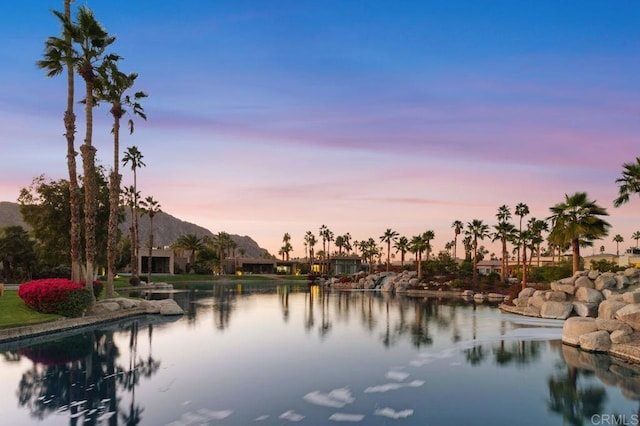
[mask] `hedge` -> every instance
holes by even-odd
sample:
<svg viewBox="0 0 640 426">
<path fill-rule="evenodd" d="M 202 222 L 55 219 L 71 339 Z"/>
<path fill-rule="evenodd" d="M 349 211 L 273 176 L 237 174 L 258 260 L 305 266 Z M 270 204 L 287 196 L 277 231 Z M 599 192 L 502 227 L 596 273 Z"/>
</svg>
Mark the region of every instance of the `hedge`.
<svg viewBox="0 0 640 426">
<path fill-rule="evenodd" d="M 61 278 L 48 278 L 30 281 L 19 286 L 18 295 L 24 302 L 27 306 L 39 312 L 46 313 L 52 313 L 69 317 L 75 317 L 83 315 L 84 311 L 91 305 L 92 299 L 91 294 L 84 284 L 71 281 L 72 280 Z M 102 283 L 96 282 L 94 286 L 94 291 L 99 293 L 102 289 Z"/>
</svg>

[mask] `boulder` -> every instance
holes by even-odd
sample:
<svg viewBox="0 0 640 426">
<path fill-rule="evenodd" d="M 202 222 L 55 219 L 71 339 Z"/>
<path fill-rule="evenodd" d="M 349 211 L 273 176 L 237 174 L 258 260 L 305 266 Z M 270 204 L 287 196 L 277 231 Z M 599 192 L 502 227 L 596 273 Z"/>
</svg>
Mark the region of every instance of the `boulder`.
<svg viewBox="0 0 640 426">
<path fill-rule="evenodd" d="M 623 273 L 625 277 L 631 279 L 640 277 L 640 269 L 634 268 L 627 268 Z"/>
<path fill-rule="evenodd" d="M 490 293 L 487 295 L 489 300 L 494 301 L 499 300 L 503 300 L 505 299 L 505 295 L 498 293 Z"/>
<path fill-rule="evenodd" d="M 631 284 L 631 282 L 629 278 L 623 275 L 619 274 L 618 273 L 615 277 L 616 283 L 616 288 L 619 289 L 623 289 L 627 287 Z"/>
<path fill-rule="evenodd" d="M 616 319 L 615 315 L 618 310 L 622 308 L 627 305 L 625 303 L 612 300 L 609 299 L 601 302 L 598 308 L 598 317 L 605 320 Z"/>
<path fill-rule="evenodd" d="M 555 282 L 551 283 L 550 287 L 552 291 L 561 291 L 569 295 L 573 295 L 576 289 L 574 285 L 572 284 L 564 284 L 560 281 L 561 282 Z"/>
<path fill-rule="evenodd" d="M 622 294 L 622 300 L 624 303 L 631 304 L 635 304 L 640 303 L 640 292 L 626 292 Z"/>
<path fill-rule="evenodd" d="M 632 327 L 625 323 L 621 321 L 613 319 L 609 320 L 605 320 L 600 318 L 596 319 L 596 324 L 599 330 L 602 330 L 610 332 L 620 330 L 625 332 L 630 335 L 633 331 Z"/>
<path fill-rule="evenodd" d="M 614 277 L 611 273 L 602 273 L 595 281 L 595 289 L 601 291 L 605 289 L 612 288 L 616 287 L 617 283 Z"/>
<path fill-rule="evenodd" d="M 113 313 L 121 310 L 120 306 L 117 302 L 113 301 L 102 301 L 92 305 L 88 310 L 87 313 L 91 315 L 101 315 Z"/>
<path fill-rule="evenodd" d="M 590 333 L 598 330 L 595 318 L 571 317 L 566 320 L 563 327 L 562 338 L 562 342 L 572 345 L 579 345 L 579 337 L 584 334 Z"/>
<path fill-rule="evenodd" d="M 139 304 L 139 307 L 149 314 L 159 314 L 160 312 L 160 305 L 156 303 L 153 301 L 145 300 L 141 300 Z"/>
<path fill-rule="evenodd" d="M 540 315 L 542 318 L 555 319 L 567 319 L 573 310 L 573 304 L 568 302 L 563 302 L 547 301 L 543 303 L 540 309 Z"/>
<path fill-rule="evenodd" d="M 598 303 L 591 303 L 585 302 L 575 301 L 572 302 L 574 311 L 578 316 L 583 317 L 593 317 L 593 318 L 597 317 L 598 309 Z"/>
<path fill-rule="evenodd" d="M 621 330 L 616 330 L 612 332 L 611 331 L 610 338 L 612 343 L 615 344 L 625 344 L 631 342 L 632 338 L 630 333 L 626 333 L 625 331 Z"/>
<path fill-rule="evenodd" d="M 183 309 L 172 299 L 165 299 L 156 302 L 163 302 L 160 305 L 160 315 L 166 316 L 179 315 L 183 315 L 184 313 Z"/>
<path fill-rule="evenodd" d="M 541 309 L 542 305 L 546 302 L 545 298 L 539 295 L 535 295 L 529 298 L 528 299 L 528 306 L 534 306 L 538 308 L 539 309 Z"/>
<path fill-rule="evenodd" d="M 513 301 L 514 305 L 520 307 L 524 307 L 529 306 L 528 300 L 529 302 L 530 297 L 519 297 Z"/>
<path fill-rule="evenodd" d="M 527 306 L 527 307 L 523 309 L 522 314 L 526 316 L 535 317 L 540 317 L 540 309 L 534 306 Z"/>
<path fill-rule="evenodd" d="M 531 287 L 529 287 L 522 290 L 518 293 L 518 297 L 531 297 L 536 291 L 536 289 Z"/>
<path fill-rule="evenodd" d="M 600 274 L 601 273 L 597 270 L 590 270 L 587 275 L 587 277 L 591 280 L 595 280 Z M 577 283 L 576 281 L 576 286 L 578 286 Z"/>
<path fill-rule="evenodd" d="M 630 304 L 623 307 L 616 311 L 615 315 L 616 319 L 620 320 L 629 325 L 635 330 L 640 330 L 640 304 Z"/>
<path fill-rule="evenodd" d="M 576 279 L 574 284 L 576 288 L 584 287 L 592 289 L 596 287 L 594 283 L 590 277 L 583 276 Z"/>
<path fill-rule="evenodd" d="M 136 308 L 138 307 L 140 302 L 136 300 L 125 298 L 117 298 L 112 300 L 119 304 L 122 309 L 131 309 Z"/>
<path fill-rule="evenodd" d="M 584 350 L 594 352 L 604 352 L 609 350 L 611 346 L 611 341 L 609 333 L 605 331 L 600 330 L 589 333 L 584 334 L 579 337 L 579 344 L 581 349 Z"/>
<path fill-rule="evenodd" d="M 546 292 L 545 293 L 545 299 L 548 301 L 558 301 L 562 302 L 567 300 L 567 293 L 559 291 L 548 291 Z"/>
<path fill-rule="evenodd" d="M 592 288 L 584 287 L 578 287 L 575 293 L 575 297 L 578 302 L 594 303 L 598 303 L 603 302 L 604 298 L 601 292 L 596 290 Z"/>
<path fill-rule="evenodd" d="M 559 280 L 558 283 L 562 285 L 569 285 L 573 286 L 575 279 L 575 277 L 571 277 L 564 278 Z"/>
</svg>

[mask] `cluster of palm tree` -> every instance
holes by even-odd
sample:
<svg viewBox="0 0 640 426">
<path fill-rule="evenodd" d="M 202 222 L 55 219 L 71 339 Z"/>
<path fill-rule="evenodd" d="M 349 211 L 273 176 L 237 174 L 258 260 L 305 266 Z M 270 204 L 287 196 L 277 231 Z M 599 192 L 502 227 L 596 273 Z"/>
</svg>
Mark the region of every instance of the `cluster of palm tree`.
<svg viewBox="0 0 640 426">
<path fill-rule="evenodd" d="M 46 41 L 43 58 L 37 62 L 38 67 L 44 69 L 50 78 L 66 71 L 67 81 L 67 108 L 63 117 L 67 147 L 67 165 L 69 176 L 71 238 L 70 251 L 73 281 L 82 281 L 83 275 L 87 287 L 91 290 L 95 274 L 97 190 L 96 149 L 93 143 L 93 108 L 101 102 L 111 104 L 110 112 L 114 119 L 111 131 L 114 139 L 114 162 L 110 177 L 110 217 L 108 229 L 108 275 L 107 296 L 113 296 L 113 280 L 116 248 L 117 220 L 120 205 L 119 144 L 120 120 L 128 111 L 146 120 L 144 112 L 138 101 L 147 95 L 143 92 L 127 95 L 137 77 L 137 73 L 125 74 L 119 70 L 118 63 L 123 58 L 107 51 L 117 39 L 105 30 L 88 7 L 80 5 L 74 20 L 71 15 L 71 0 L 64 0 L 64 12 L 53 11 L 62 26 L 62 35 L 49 37 Z M 80 202 L 81 196 L 77 170 L 75 145 L 76 117 L 74 112 L 75 94 L 75 73 L 82 77 L 85 87 L 83 102 L 85 115 L 85 137 L 80 149 L 83 167 L 84 203 Z M 81 267 L 82 204 L 84 209 L 85 263 L 84 275 Z M 129 130 L 133 133 L 133 122 L 129 120 Z"/>
<path fill-rule="evenodd" d="M 180 235 L 171 246 L 173 250 L 181 250 L 188 253 L 187 266 L 187 270 L 193 269 L 196 265 L 200 263 L 203 269 L 224 274 L 224 260 L 230 257 L 235 257 L 235 251 L 238 245 L 227 232 L 220 231 L 212 236 L 201 236 L 191 233 Z M 244 249 L 240 249 L 240 255 L 244 254 Z"/>
</svg>

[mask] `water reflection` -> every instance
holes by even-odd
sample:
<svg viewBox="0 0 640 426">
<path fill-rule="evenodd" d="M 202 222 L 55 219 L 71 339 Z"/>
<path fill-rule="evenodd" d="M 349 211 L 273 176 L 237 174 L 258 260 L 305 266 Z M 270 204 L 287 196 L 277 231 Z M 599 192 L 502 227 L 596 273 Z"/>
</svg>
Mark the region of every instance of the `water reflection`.
<svg viewBox="0 0 640 426">
<path fill-rule="evenodd" d="M 19 406 L 27 408 L 32 418 L 41 420 L 53 414 L 68 416 L 70 425 L 84 424 L 135 425 L 142 423 L 144 408 L 136 401 L 135 391 L 142 379 L 148 379 L 158 371 L 161 362 L 152 355 L 152 341 L 154 325 L 137 319 L 106 329 L 97 329 L 19 348 L 4 350 L 5 360 L 16 361 L 25 356 L 34 363 L 21 376 L 17 393 Z M 114 336 L 128 333 L 129 339 L 128 356 L 123 356 Z M 148 352 L 142 356 L 137 350 L 139 335 L 145 329 L 148 339 Z M 130 403 L 123 404 L 125 394 Z"/>
</svg>

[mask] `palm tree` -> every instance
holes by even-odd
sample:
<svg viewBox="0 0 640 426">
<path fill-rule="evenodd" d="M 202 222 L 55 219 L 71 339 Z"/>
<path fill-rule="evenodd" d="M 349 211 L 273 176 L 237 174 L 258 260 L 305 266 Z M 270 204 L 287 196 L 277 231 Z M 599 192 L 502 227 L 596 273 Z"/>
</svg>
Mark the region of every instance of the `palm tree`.
<svg viewBox="0 0 640 426">
<path fill-rule="evenodd" d="M 394 232 L 391 228 L 387 228 L 385 232 L 381 237 L 380 235 L 380 241 L 382 242 L 386 242 L 387 244 L 387 260 L 386 271 L 388 272 L 390 268 L 390 259 L 391 243 L 396 241 L 396 237 L 399 235 L 395 230 Z"/>
<path fill-rule="evenodd" d="M 531 242 L 535 247 L 537 255 L 537 265 L 539 268 L 540 264 L 541 250 L 541 245 L 544 240 L 542 236 L 542 232 L 548 232 L 549 228 L 548 223 L 544 220 L 540 220 L 535 218 L 531 218 L 528 223 L 528 229 L 531 234 Z M 533 257 L 533 252 L 530 258 L 529 263 L 530 267 Z"/>
<path fill-rule="evenodd" d="M 616 234 L 613 239 L 613 240 L 616 244 L 616 255 L 619 256 L 619 243 L 620 243 L 624 241 L 624 239 L 620 234 Z"/>
<path fill-rule="evenodd" d="M 338 249 L 338 255 L 340 256 L 342 255 L 342 251 L 345 245 L 345 243 L 344 236 L 340 235 L 338 236 L 337 236 L 335 240 L 335 244 Z"/>
<path fill-rule="evenodd" d="M 394 248 L 396 249 L 396 253 L 399 252 L 401 253 L 401 268 L 402 270 L 404 266 L 405 256 L 406 253 L 409 249 L 409 240 L 404 236 L 399 237 L 394 244 Z"/>
<path fill-rule="evenodd" d="M 458 235 L 462 232 L 463 227 L 463 223 L 459 220 L 455 220 L 452 224 L 452 228 L 454 229 L 454 240 L 453 255 L 454 259 L 456 258 L 457 254 L 456 255 L 457 247 L 457 239 Z"/>
<path fill-rule="evenodd" d="M 517 233 L 515 226 L 511 223 L 506 221 L 501 221 L 496 225 L 494 225 L 494 232 L 492 235 L 492 241 L 496 241 L 500 240 L 502 245 L 502 266 L 501 277 L 502 281 L 506 283 L 508 279 L 508 257 L 507 242 L 513 241 Z"/>
<path fill-rule="evenodd" d="M 483 223 L 483 220 L 475 219 L 470 222 L 467 225 L 466 235 L 472 238 L 472 242 L 473 258 L 473 282 L 477 284 L 478 276 L 477 266 L 478 258 L 478 239 L 482 240 L 489 236 L 489 226 Z"/>
<path fill-rule="evenodd" d="M 124 188 L 123 194 L 126 205 L 129 207 L 130 215 L 130 223 L 129 228 L 131 244 L 131 250 L 130 265 L 132 278 L 137 276 L 137 264 L 138 260 L 136 250 L 134 249 L 136 237 L 134 223 L 134 219 L 137 215 L 136 201 L 140 196 L 140 191 L 135 191 L 133 186 L 129 186 Z"/>
<path fill-rule="evenodd" d="M 316 245 L 317 241 L 316 237 L 311 231 L 307 231 L 306 237 L 309 248 L 310 271 L 313 271 L 314 257 L 314 246 Z"/>
<path fill-rule="evenodd" d="M 155 215 L 161 212 L 161 207 L 159 203 L 151 196 L 147 196 L 141 203 L 143 214 L 148 214 L 150 222 L 150 226 L 148 246 L 148 271 L 147 282 L 151 284 L 152 262 L 153 240 L 153 219 Z"/>
<path fill-rule="evenodd" d="M 137 77 L 136 73 L 126 74 L 119 71 L 115 62 L 106 59 L 98 69 L 98 75 L 94 86 L 96 98 L 100 101 L 105 101 L 111 104 L 110 112 L 114 119 L 112 130 L 114 141 L 114 153 L 113 168 L 110 175 L 109 198 L 109 215 L 107 249 L 107 298 L 114 297 L 113 284 L 113 278 L 115 271 L 116 240 L 121 176 L 119 172 L 119 156 L 120 148 L 119 144 L 120 126 L 120 120 L 127 112 L 127 108 L 131 108 L 133 114 L 137 115 L 146 120 L 146 116 L 142 107 L 138 101 L 147 96 L 144 92 L 137 92 L 131 97 L 125 94 L 133 85 Z M 134 127 L 132 118 L 128 121 L 130 134 L 133 133 Z"/>
<path fill-rule="evenodd" d="M 81 254 L 81 222 L 80 191 L 78 182 L 76 158 L 77 154 L 75 147 L 76 117 L 74 111 L 74 69 L 77 57 L 72 46 L 71 33 L 67 30 L 67 25 L 71 20 L 70 4 L 71 0 L 64 0 L 64 15 L 57 11 L 53 12 L 59 19 L 63 25 L 63 38 L 49 37 L 45 43 L 45 52 L 42 59 L 36 63 L 39 68 L 47 70 L 47 77 L 53 77 L 59 75 L 66 68 L 67 80 L 67 107 L 63 119 L 67 144 L 67 165 L 69 177 L 70 238 L 71 276 L 72 281 L 78 282 L 82 281 Z"/>
<path fill-rule="evenodd" d="M 326 272 L 326 238 L 328 229 L 326 225 L 323 224 L 319 229 L 319 235 L 322 239 L 323 245 L 323 254 L 324 252 L 323 264 L 321 267 L 321 271 Z"/>
<path fill-rule="evenodd" d="M 139 253 L 139 246 L 138 215 L 139 193 L 137 190 L 137 169 L 147 165 L 142 161 L 143 155 L 135 145 L 134 146 L 128 147 L 123 156 L 122 161 L 123 167 L 130 163 L 133 174 L 132 198 L 132 215 L 131 219 L 133 232 L 132 233 L 132 258 L 135 257 L 136 261 L 132 266 L 132 276 L 136 278 L 138 274 L 137 265 L 137 261 Z"/>
<path fill-rule="evenodd" d="M 637 231 L 632 234 L 632 239 L 636 240 L 636 248 L 638 248 L 638 243 L 640 239 L 640 231 Z"/>
<path fill-rule="evenodd" d="M 628 202 L 632 194 L 640 194 L 640 157 L 636 157 L 636 163 L 624 163 L 623 168 L 622 177 L 616 180 L 616 182 L 619 186 L 619 196 L 614 201 L 614 206 L 618 207 Z"/>
<path fill-rule="evenodd" d="M 552 224 L 551 234 L 554 234 L 558 240 L 571 243 L 573 258 L 573 272 L 574 274 L 579 270 L 580 248 L 581 244 L 591 244 L 592 241 L 598 239 L 607 235 L 610 224 L 599 217 L 608 215 L 607 210 L 597 205 L 596 202 L 588 199 L 586 192 L 578 192 L 570 196 L 565 193 L 565 201 L 557 204 L 549 209 L 552 214 L 549 218 Z"/>
<path fill-rule="evenodd" d="M 187 233 L 179 236 L 176 241 L 172 246 L 190 252 L 188 261 L 190 266 L 195 262 L 197 251 L 202 250 L 205 246 L 203 238 L 196 235 L 192 233 Z"/>
<path fill-rule="evenodd" d="M 427 247 L 427 243 L 424 238 L 424 234 L 412 237 L 410 244 L 410 251 L 416 254 L 417 270 L 418 280 L 422 276 L 421 271 L 422 253 Z"/>
<path fill-rule="evenodd" d="M 525 203 L 520 202 L 516 205 L 515 210 L 515 214 L 520 217 L 519 222 L 519 229 L 518 227 L 519 232 L 522 232 L 522 218 L 530 213 L 529 208 Z M 517 247 L 517 265 L 520 265 L 520 251 L 521 247 L 519 244 Z"/>
<path fill-rule="evenodd" d="M 428 230 L 423 233 L 423 239 L 425 240 L 426 244 L 426 260 L 428 263 L 431 250 L 432 250 L 430 242 L 432 240 L 435 238 L 435 234 L 433 230 Z"/>
</svg>

